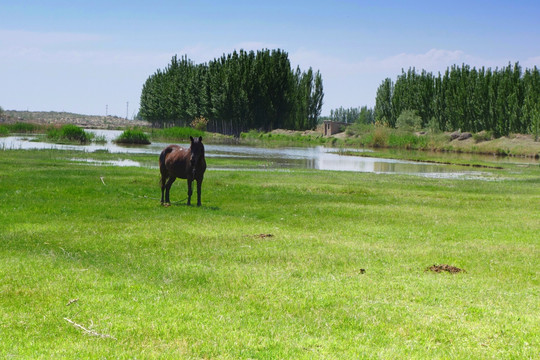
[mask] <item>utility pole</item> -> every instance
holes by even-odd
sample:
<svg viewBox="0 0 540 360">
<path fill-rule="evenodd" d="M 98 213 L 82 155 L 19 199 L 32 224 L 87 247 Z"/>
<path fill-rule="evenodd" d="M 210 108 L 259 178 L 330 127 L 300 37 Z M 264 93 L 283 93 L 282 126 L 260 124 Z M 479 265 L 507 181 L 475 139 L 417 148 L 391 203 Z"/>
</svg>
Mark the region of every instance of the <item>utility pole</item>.
<svg viewBox="0 0 540 360">
<path fill-rule="evenodd" d="M 128 120 L 129 108 L 129 102 L 126 102 L 126 120 Z"/>
<path fill-rule="evenodd" d="M 106 118 L 108 115 L 108 104 L 106 104 Z"/>
</svg>

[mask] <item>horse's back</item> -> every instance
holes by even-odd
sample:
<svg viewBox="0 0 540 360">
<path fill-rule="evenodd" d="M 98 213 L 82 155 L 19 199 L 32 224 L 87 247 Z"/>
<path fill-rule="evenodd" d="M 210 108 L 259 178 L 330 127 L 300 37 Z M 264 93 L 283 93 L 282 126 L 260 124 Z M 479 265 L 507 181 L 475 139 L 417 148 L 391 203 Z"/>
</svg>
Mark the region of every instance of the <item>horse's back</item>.
<svg viewBox="0 0 540 360">
<path fill-rule="evenodd" d="M 168 176 L 180 177 L 181 178 L 186 178 L 187 175 L 185 170 L 187 165 L 189 164 L 189 150 L 177 145 L 168 145 L 161 153 L 159 163 L 162 174 L 166 172 Z"/>
</svg>

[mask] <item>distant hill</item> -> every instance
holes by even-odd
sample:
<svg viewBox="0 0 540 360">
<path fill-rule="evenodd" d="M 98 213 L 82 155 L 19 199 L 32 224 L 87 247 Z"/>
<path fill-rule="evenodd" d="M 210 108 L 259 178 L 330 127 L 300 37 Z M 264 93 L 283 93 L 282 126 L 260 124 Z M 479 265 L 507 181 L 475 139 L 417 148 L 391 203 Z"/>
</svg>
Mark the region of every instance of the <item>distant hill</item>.
<svg viewBox="0 0 540 360">
<path fill-rule="evenodd" d="M 104 116 L 86 115 L 64 112 L 47 112 L 25 111 L 17 111 L 5 110 L 3 118 L 1 122 L 9 123 L 20 122 L 24 122 L 40 124 L 73 124 L 85 128 L 93 128 L 108 129 L 129 127 L 136 126 L 141 126 L 143 127 L 150 126 L 150 123 L 143 121 L 133 120 L 129 120 L 115 116 Z"/>
</svg>

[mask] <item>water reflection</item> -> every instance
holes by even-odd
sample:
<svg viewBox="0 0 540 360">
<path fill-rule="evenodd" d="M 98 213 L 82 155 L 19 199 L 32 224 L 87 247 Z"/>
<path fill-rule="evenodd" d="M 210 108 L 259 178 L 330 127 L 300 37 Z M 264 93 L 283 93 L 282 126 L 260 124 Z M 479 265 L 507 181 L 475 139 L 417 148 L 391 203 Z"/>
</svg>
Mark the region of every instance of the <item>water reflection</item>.
<svg viewBox="0 0 540 360">
<path fill-rule="evenodd" d="M 482 171 L 466 171 L 456 170 L 456 166 L 388 159 L 340 155 L 336 149 L 322 147 L 298 148 L 263 148 L 248 146 L 206 144 L 206 157 L 211 158 L 240 158 L 248 160 L 254 160 L 265 165 L 256 167 L 257 170 L 268 169 L 305 168 L 311 169 L 379 173 L 412 174 L 437 178 L 483 178 L 490 174 Z M 168 143 L 153 143 L 149 145 L 126 146 L 118 145 L 113 142 L 122 132 L 114 130 L 86 130 L 106 140 L 104 144 L 74 145 L 68 145 L 54 144 L 36 141 L 37 136 L 13 136 L 0 138 L 0 149 L 49 149 L 72 150 L 87 152 L 104 151 L 111 153 L 141 153 L 158 155 Z M 140 166 L 140 164 L 130 161 L 123 161 L 108 163 L 102 161 L 86 160 L 92 163 L 100 165 L 131 166 Z M 187 143 L 179 145 L 190 146 Z"/>
</svg>

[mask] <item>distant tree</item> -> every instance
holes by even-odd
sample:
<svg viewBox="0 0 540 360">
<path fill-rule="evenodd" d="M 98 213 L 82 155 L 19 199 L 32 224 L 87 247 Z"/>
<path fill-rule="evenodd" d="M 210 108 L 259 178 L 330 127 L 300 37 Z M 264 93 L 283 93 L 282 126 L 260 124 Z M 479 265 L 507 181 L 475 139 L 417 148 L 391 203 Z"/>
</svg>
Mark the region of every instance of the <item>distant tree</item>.
<svg viewBox="0 0 540 360">
<path fill-rule="evenodd" d="M 3 118 L 4 113 L 4 109 L 0 106 L 0 119 Z"/>
<path fill-rule="evenodd" d="M 376 97 L 376 104 L 374 109 L 374 113 L 375 121 L 392 126 L 396 125 L 395 124 L 395 120 L 393 112 L 392 101 L 394 89 L 394 86 L 390 78 L 386 78 L 377 90 Z"/>
<path fill-rule="evenodd" d="M 443 75 L 434 76 L 424 70 L 419 73 L 413 68 L 401 72 L 394 85 L 390 79 L 385 79 L 376 91 L 375 121 L 385 123 L 392 127 L 396 126 L 396 116 L 400 115 L 406 110 L 416 110 L 421 120 L 421 126 L 448 131 L 458 130 L 476 132 L 484 130 L 493 132 L 495 136 L 507 135 L 511 133 L 533 133 L 535 128 L 536 104 L 540 103 L 540 73 L 537 67 L 523 71 L 519 63 L 509 64 L 501 69 L 492 70 L 483 68 L 477 69 L 464 64 L 460 66 L 454 65 L 446 69 Z"/>
<path fill-rule="evenodd" d="M 368 106 L 364 106 L 360 108 L 360 111 L 356 121 L 361 124 L 372 124 L 375 122 L 374 117 L 374 113 L 373 109 L 366 107 Z"/>
<path fill-rule="evenodd" d="M 293 72 L 287 53 L 281 50 L 271 50 L 266 49 L 257 52 L 240 50 L 203 64 L 195 64 L 185 56 L 179 59 L 175 55 L 165 70 L 158 70 L 146 80 L 142 89 L 140 114 L 142 118 L 158 126 L 173 125 L 187 126 L 193 119 L 202 117 L 208 120 L 207 130 L 237 135 L 242 131 L 253 129 L 271 130 L 276 128 L 301 129 L 315 128 L 319 117 L 323 102 L 323 87 L 321 74 L 310 69 L 304 73 L 298 68 Z"/>
</svg>

